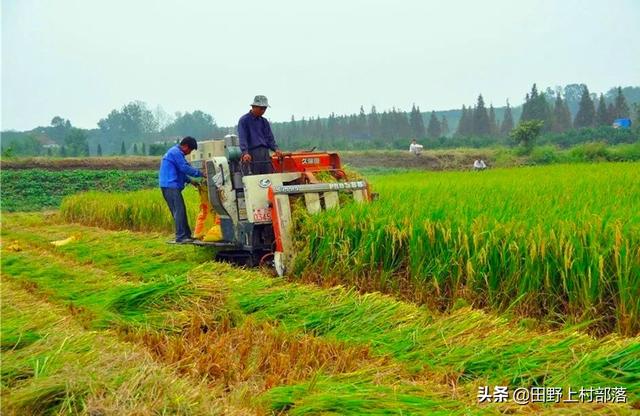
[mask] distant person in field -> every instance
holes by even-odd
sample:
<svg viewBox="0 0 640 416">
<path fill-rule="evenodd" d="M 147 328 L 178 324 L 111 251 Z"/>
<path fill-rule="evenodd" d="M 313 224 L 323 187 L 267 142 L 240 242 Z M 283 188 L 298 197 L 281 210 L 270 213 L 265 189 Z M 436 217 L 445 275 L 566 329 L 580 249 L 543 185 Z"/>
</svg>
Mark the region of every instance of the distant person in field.
<svg viewBox="0 0 640 416">
<path fill-rule="evenodd" d="M 188 177 L 198 178 L 204 176 L 201 172 L 191 166 L 185 157 L 198 147 L 197 142 L 193 137 L 187 136 L 182 139 L 180 143 L 170 148 L 165 154 L 162 159 L 159 172 L 159 182 L 162 193 L 165 200 L 173 217 L 175 225 L 175 243 L 188 243 L 193 241 L 190 228 L 188 222 L 184 200 L 182 194 L 185 185 L 190 183 L 196 185 L 196 182 Z"/>
<path fill-rule="evenodd" d="M 423 146 L 417 143 L 416 139 L 413 139 L 410 145 L 409 149 L 410 153 L 414 154 L 417 156 L 421 154 L 423 149 Z"/>
<path fill-rule="evenodd" d="M 475 160 L 473 166 L 474 170 L 485 170 L 487 167 L 486 162 L 485 164 L 484 160 Z"/>
<path fill-rule="evenodd" d="M 269 150 L 274 151 L 280 158 L 281 152 L 277 145 L 268 120 L 263 116 L 269 106 L 267 97 L 262 95 L 256 95 L 251 106 L 250 111 L 239 119 L 238 126 L 238 133 L 240 146 L 242 153 L 241 161 L 244 165 L 251 165 L 251 174 L 268 174 L 273 173 L 273 167 Z"/>
</svg>

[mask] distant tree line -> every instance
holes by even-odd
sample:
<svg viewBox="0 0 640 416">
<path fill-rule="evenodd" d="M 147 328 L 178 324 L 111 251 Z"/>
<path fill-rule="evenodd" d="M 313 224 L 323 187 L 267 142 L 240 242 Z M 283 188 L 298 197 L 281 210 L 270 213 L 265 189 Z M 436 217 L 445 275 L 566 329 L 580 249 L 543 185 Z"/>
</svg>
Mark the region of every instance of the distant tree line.
<svg viewBox="0 0 640 416">
<path fill-rule="evenodd" d="M 534 83 L 530 92 L 526 93 L 523 105 L 513 108 L 508 101 L 506 106 L 495 108 L 491 102 L 488 107 L 482 93 L 478 96 L 474 105 L 464 105 L 457 110 L 423 112 L 414 104 L 409 112 L 394 108 L 380 112 L 373 105 L 367 113 L 362 105 L 357 113 L 342 116 L 331 113 L 327 118 L 316 117 L 296 119 L 292 115 L 289 122 L 272 122 L 274 133 L 281 147 L 290 149 L 319 147 L 341 149 L 366 148 L 405 148 L 412 137 L 421 140 L 429 147 L 487 146 L 497 144 L 509 144 L 509 134 L 521 121 L 538 120 L 542 122 L 540 142 L 549 141 L 551 136 L 560 143 L 579 142 L 612 137 L 628 142 L 628 133 L 615 134 L 605 128 L 618 118 L 633 118 L 636 129 L 640 123 L 640 87 L 611 88 L 606 94 L 591 94 L 585 84 L 574 84 L 540 91 Z M 160 155 L 181 137 L 190 135 L 199 139 L 218 138 L 235 131 L 235 127 L 219 127 L 212 115 L 199 110 L 169 115 L 160 107 L 151 110 L 144 102 L 134 101 L 110 112 L 97 123 L 97 129 L 84 130 L 74 127 L 69 120 L 57 116 L 52 119 L 50 125 L 25 132 L 2 132 L 2 151 L 5 156 L 45 155 L 56 156 Z"/>
<path fill-rule="evenodd" d="M 559 133 L 567 131 L 573 128 L 577 129 L 594 127 L 611 126 L 615 119 L 630 118 L 631 114 L 630 108 L 620 86 L 615 91 L 615 95 L 607 101 L 602 93 L 598 98 L 595 94 L 591 95 L 586 85 L 581 85 L 581 92 L 575 117 L 572 121 L 571 113 L 567 104 L 559 90 L 555 95 L 554 101 L 552 94 L 538 93 L 535 83 L 530 93 L 526 95 L 522 113 L 520 121 L 535 120 L 540 120 L 544 122 L 543 131 Z"/>
<path fill-rule="evenodd" d="M 144 102 L 136 101 L 128 104 L 119 109 L 114 109 L 97 123 L 98 129 L 80 129 L 73 126 L 70 121 L 58 116 L 53 117 L 49 126 L 37 128 L 27 132 L 2 132 L 2 151 L 5 156 L 43 156 L 80 157 L 91 155 L 101 156 L 116 155 L 160 155 L 179 138 L 189 135 L 200 138 L 208 138 L 221 137 L 230 130 L 218 127 L 212 116 L 200 110 L 182 113 L 178 112 L 171 116 L 167 114 L 159 107 L 152 112 Z"/>
<path fill-rule="evenodd" d="M 545 136 L 553 135 L 561 142 L 568 142 L 558 135 L 566 134 L 575 140 L 576 134 L 568 134 L 577 129 L 588 129 L 581 133 L 582 141 L 606 138 L 611 135 L 610 130 L 597 128 L 610 127 L 615 119 L 632 117 L 625 93 L 634 100 L 636 129 L 640 119 L 640 87 L 614 88 L 599 96 L 597 110 L 594 103 L 598 97 L 589 93 L 587 86 L 583 84 L 573 84 L 539 93 L 535 83 L 530 92 L 525 95 L 525 101 L 519 110 L 519 119 L 514 113 L 508 101 L 505 107 L 497 109 L 491 104 L 487 107 L 481 93 L 473 106 L 462 105 L 462 109 L 448 113 L 449 117 L 443 112 L 422 113 L 414 104 L 409 113 L 394 108 L 389 111 L 378 112 L 374 105 L 367 114 L 361 106 L 358 114 L 337 116 L 333 113 L 327 118 L 314 118 L 297 120 L 292 116 L 291 121 L 284 123 L 273 123 L 274 134 L 283 147 L 310 147 L 314 145 L 336 148 L 403 148 L 407 146 L 407 139 L 415 138 L 435 147 L 466 146 L 476 147 L 495 144 L 508 144 L 510 132 L 522 121 L 538 120 L 542 122 L 541 131 Z M 628 137 L 627 133 L 614 135 Z"/>
</svg>

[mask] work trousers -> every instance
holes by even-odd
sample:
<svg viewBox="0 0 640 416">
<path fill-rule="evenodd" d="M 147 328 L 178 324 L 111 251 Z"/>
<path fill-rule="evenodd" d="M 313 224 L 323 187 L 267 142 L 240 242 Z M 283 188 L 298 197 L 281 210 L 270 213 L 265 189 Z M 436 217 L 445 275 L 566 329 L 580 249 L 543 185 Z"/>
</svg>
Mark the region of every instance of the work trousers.
<svg viewBox="0 0 640 416">
<path fill-rule="evenodd" d="M 248 150 L 252 158 L 251 167 L 251 174 L 255 175 L 264 174 L 270 174 L 274 172 L 270 154 L 268 147 L 258 147 Z"/>
<path fill-rule="evenodd" d="M 175 240 L 180 241 L 191 237 L 191 230 L 189 226 L 186 211 L 186 209 L 181 189 L 171 188 L 161 188 L 163 196 L 170 210 L 174 220 L 175 226 Z"/>
</svg>

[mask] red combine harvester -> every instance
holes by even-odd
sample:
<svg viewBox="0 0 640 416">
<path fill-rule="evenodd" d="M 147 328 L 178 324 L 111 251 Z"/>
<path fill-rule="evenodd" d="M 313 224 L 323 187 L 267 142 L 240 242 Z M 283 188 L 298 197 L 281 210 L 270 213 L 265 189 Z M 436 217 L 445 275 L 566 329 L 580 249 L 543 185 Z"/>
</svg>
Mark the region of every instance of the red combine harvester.
<svg viewBox="0 0 640 416">
<path fill-rule="evenodd" d="M 335 153 L 315 152 L 299 152 L 285 153 L 280 158 L 273 156 L 271 161 L 275 174 L 251 175 L 248 166 L 241 163 L 237 135 L 225 136 L 224 154 L 201 160 L 207 176 L 209 203 L 212 211 L 219 217 L 223 240 L 218 242 L 202 243 L 219 247 L 217 258 L 250 265 L 273 264 L 279 276 L 285 274 L 295 254 L 291 236 L 292 207 L 295 200 L 301 200 L 309 213 L 314 214 L 327 209 L 340 208 L 340 193 L 348 194 L 355 202 L 369 202 L 373 196 L 366 181 L 360 180 L 350 181 L 342 168 L 339 156 Z"/>
</svg>

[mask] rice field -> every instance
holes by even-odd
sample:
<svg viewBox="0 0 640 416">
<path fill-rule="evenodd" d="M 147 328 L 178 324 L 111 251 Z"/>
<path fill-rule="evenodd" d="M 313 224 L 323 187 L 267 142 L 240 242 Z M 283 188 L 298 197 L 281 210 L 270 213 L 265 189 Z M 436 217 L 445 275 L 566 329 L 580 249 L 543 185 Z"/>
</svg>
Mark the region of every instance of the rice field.
<svg viewBox="0 0 640 416">
<path fill-rule="evenodd" d="M 310 217 L 299 212 L 294 224 L 298 254 L 292 274 L 280 279 L 263 270 L 249 270 L 211 261 L 215 253 L 210 248 L 166 245 L 173 224 L 159 190 L 118 193 L 90 192 L 65 198 L 58 213 L 4 213 L 1 228 L 2 332 L 2 413 L 10 415 L 209 414 L 349 414 L 634 414 L 640 407 L 640 339 L 638 321 L 640 302 L 640 164 L 621 163 L 493 170 L 484 172 L 395 173 L 369 176 L 380 200 Z M 497 386 L 526 389 L 624 389 L 625 402 L 530 402 L 526 404 L 479 402 L 480 391 Z M 189 188 L 184 192 L 194 223 L 199 201 L 197 190 Z M 50 242 L 63 240 L 69 244 L 56 246 Z"/>
<path fill-rule="evenodd" d="M 583 323 L 596 333 L 616 332 L 636 336 L 640 329 L 640 163 L 562 165 L 513 169 L 497 169 L 483 172 L 411 173 L 376 177 L 372 180 L 375 190 L 381 194 L 379 201 L 317 216 L 299 218 L 295 234 L 300 252 L 293 275 L 316 280 L 330 280 L 364 289 L 395 293 L 444 311 L 462 300 L 476 307 L 489 307 L 501 311 L 511 311 L 557 323 Z"/>
<path fill-rule="evenodd" d="M 327 285 L 339 283 L 368 291 L 382 291 L 444 311 L 461 301 L 475 307 L 510 312 L 539 319 L 546 324 L 582 323 L 594 334 L 617 333 L 636 336 L 640 328 L 640 163 L 601 163 L 490 170 L 485 172 L 419 172 L 372 176 L 371 181 L 380 198 L 372 204 L 345 207 L 339 211 L 312 217 L 302 215 L 297 218 L 294 235 L 299 253 L 291 278 L 317 282 Z M 60 211 L 66 221 L 105 228 L 172 232 L 173 222 L 158 190 L 147 190 L 120 194 L 92 192 L 66 197 Z M 198 206 L 197 192 L 189 188 L 184 193 L 194 222 Z"/>
<path fill-rule="evenodd" d="M 130 192 L 112 193 L 93 191 L 81 193 L 64 198 L 61 204 L 60 211 L 66 222 L 73 222 L 115 230 L 127 229 L 137 231 L 154 231 L 171 233 L 175 224 L 159 189 Z M 196 190 L 189 187 L 183 193 L 186 206 L 190 213 L 190 223 L 193 224 L 199 211 L 199 197 Z"/>
<path fill-rule="evenodd" d="M 274 278 L 257 271 L 209 261 L 211 253 L 198 247 L 165 245 L 166 234 L 108 230 L 64 222 L 60 217 L 41 214 L 13 214 L 2 217 L 2 414 L 180 414 L 382 414 L 431 414 L 454 415 L 483 414 L 632 414 L 640 403 L 640 339 L 613 334 L 597 339 L 575 327 L 542 331 L 529 321 L 488 313 L 463 305 L 444 313 L 378 293 L 362 294 L 345 287 L 326 288 Z M 566 389 L 593 386 L 626 388 L 627 403 L 564 403 L 552 404 L 478 403 L 479 388 L 498 385 L 515 387 L 556 386 Z M 78 239 L 61 247 L 51 242 L 76 234 Z"/>
</svg>

